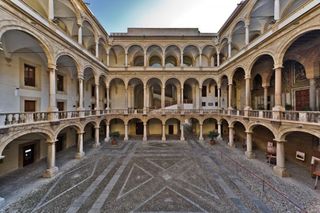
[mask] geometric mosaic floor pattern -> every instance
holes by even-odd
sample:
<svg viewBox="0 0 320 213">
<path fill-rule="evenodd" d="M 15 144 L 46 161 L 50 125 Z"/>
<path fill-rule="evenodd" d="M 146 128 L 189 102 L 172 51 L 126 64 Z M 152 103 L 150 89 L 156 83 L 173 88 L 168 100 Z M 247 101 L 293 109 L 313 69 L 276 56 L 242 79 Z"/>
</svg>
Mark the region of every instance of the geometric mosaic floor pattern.
<svg viewBox="0 0 320 213">
<path fill-rule="evenodd" d="M 117 212 L 121 213 L 128 212 L 271 212 L 288 210 L 292 212 L 297 210 L 284 201 L 273 196 L 261 194 L 259 190 L 254 190 L 253 183 L 246 181 L 245 176 L 235 173 L 232 168 L 225 166 L 219 157 L 195 141 L 190 140 L 184 143 L 178 142 L 163 143 L 159 142 L 144 143 L 138 142 L 130 142 L 125 144 L 119 149 L 109 148 L 105 144 L 97 153 L 82 160 L 80 164 L 68 172 L 60 175 L 53 181 L 12 205 L 6 212 L 104 212 L 110 213 Z"/>
</svg>

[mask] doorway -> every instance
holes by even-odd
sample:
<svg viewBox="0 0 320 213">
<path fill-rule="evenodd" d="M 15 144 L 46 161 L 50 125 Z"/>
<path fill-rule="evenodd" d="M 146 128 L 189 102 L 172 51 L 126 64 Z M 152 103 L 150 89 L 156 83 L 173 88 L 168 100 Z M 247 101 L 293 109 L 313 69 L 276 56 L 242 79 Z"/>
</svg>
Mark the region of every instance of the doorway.
<svg viewBox="0 0 320 213">
<path fill-rule="evenodd" d="M 23 149 L 23 167 L 24 167 L 33 163 L 34 163 L 35 159 L 35 144 L 31 144 L 31 145 L 24 146 Z"/>
<path fill-rule="evenodd" d="M 143 135 L 144 125 L 143 127 L 143 122 L 137 122 L 136 125 L 136 135 Z"/>
<path fill-rule="evenodd" d="M 169 135 L 173 135 L 174 133 L 174 125 L 170 125 L 168 126 L 169 130 Z"/>
<path fill-rule="evenodd" d="M 56 152 L 58 152 L 62 151 L 64 147 L 64 143 L 66 136 L 64 133 L 63 135 L 59 135 L 57 138 L 56 145 Z"/>
<path fill-rule="evenodd" d="M 296 91 L 296 111 L 301 111 L 308 110 L 310 105 L 310 101 L 309 90 L 307 89 L 308 90 L 304 90 Z"/>
</svg>

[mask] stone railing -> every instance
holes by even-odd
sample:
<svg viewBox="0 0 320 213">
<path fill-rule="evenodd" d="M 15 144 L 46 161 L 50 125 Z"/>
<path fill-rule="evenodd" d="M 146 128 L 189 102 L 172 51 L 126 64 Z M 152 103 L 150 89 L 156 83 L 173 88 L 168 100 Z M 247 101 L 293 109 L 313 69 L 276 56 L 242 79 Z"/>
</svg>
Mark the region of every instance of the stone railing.
<svg viewBox="0 0 320 213">
<path fill-rule="evenodd" d="M 301 122 L 316 123 L 320 124 L 320 112 L 307 112 L 291 111 L 281 112 L 280 115 L 281 115 L 279 119 L 274 119 L 273 113 L 276 113 L 272 111 L 256 110 L 249 110 L 247 115 L 244 110 L 237 110 L 215 109 L 154 109 L 156 110 L 148 109 L 145 110 L 141 109 L 108 109 L 106 110 L 95 110 L 73 111 L 45 112 L 34 112 L 12 113 L 0 113 L 0 127 L 10 127 L 15 125 L 36 123 L 43 122 L 49 122 L 70 119 L 86 117 L 92 116 L 111 115 L 176 115 L 181 115 L 196 114 L 200 115 L 209 114 L 235 116 L 266 119 L 278 121 L 290 121 Z"/>
</svg>

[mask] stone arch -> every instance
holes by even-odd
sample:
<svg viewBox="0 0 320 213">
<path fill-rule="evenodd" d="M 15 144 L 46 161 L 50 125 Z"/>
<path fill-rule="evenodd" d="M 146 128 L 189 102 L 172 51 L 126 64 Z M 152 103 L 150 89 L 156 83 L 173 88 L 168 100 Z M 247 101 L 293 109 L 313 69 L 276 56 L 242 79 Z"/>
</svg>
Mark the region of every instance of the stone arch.
<svg viewBox="0 0 320 213">
<path fill-rule="evenodd" d="M 247 130 L 248 124 L 247 123 L 240 120 L 230 120 L 230 122 L 229 126 L 234 127 L 235 124 L 238 123 L 239 123 L 244 126 L 245 130 Z"/>
<path fill-rule="evenodd" d="M 316 130 L 312 129 L 308 129 L 302 128 L 292 127 L 294 128 L 288 128 L 281 131 L 279 133 L 276 138 L 277 140 L 284 141 L 287 135 L 291 133 L 296 132 L 306 133 L 317 137 L 320 138 L 320 132 Z"/>
<path fill-rule="evenodd" d="M 53 54 L 54 52 L 53 47 L 48 45 L 51 42 L 49 42 L 44 39 L 43 40 L 43 35 L 40 34 L 35 31 L 31 31 L 28 29 L 22 26 L 16 25 L 11 25 L 9 26 L 4 26 L 0 28 L 0 40 L 1 40 L 4 34 L 10 31 L 20 31 L 25 33 L 32 37 L 38 41 L 41 48 L 44 50 L 48 64 L 48 65 L 53 64 L 55 64 L 55 58 Z"/>
<path fill-rule="evenodd" d="M 82 125 L 81 124 L 71 123 L 72 124 L 68 123 L 66 124 L 65 124 L 61 126 L 56 130 L 55 131 L 54 135 L 54 139 L 57 140 L 57 138 L 61 131 L 62 131 L 67 128 L 71 127 L 75 129 L 79 134 L 80 131 L 81 133 L 83 129 L 84 129 Z"/>
<path fill-rule="evenodd" d="M 276 61 L 275 58 L 274 53 L 270 51 L 264 51 L 262 52 L 261 52 L 255 57 L 254 58 L 246 71 L 246 75 L 250 75 L 253 68 L 256 62 L 263 56 L 268 56 L 272 58 L 274 63 L 275 68 L 278 64 L 279 65 Z"/>
<path fill-rule="evenodd" d="M 16 139 L 17 139 L 23 136 L 30 134 L 35 134 L 33 133 L 40 134 L 44 135 L 47 139 L 48 141 L 53 142 L 55 141 L 54 132 L 48 129 L 34 128 L 36 129 L 23 130 L 16 132 L 12 135 L 10 135 L 3 140 L 2 141 L 0 145 L 0 156 L 2 155 L 3 151 L 8 144 L 9 144 Z"/>
<path fill-rule="evenodd" d="M 82 130 L 83 132 L 88 124 L 93 124 L 94 127 L 98 127 L 100 123 L 101 122 L 99 122 L 95 120 L 88 120 L 90 121 L 85 121 L 82 125 L 83 129 Z"/>
<path fill-rule="evenodd" d="M 247 126 L 247 130 L 248 132 L 252 132 L 255 127 L 258 126 L 262 126 L 266 128 L 273 134 L 273 135 L 275 139 L 278 134 L 277 133 L 272 126 L 272 125 L 264 123 L 249 123 Z"/>
</svg>

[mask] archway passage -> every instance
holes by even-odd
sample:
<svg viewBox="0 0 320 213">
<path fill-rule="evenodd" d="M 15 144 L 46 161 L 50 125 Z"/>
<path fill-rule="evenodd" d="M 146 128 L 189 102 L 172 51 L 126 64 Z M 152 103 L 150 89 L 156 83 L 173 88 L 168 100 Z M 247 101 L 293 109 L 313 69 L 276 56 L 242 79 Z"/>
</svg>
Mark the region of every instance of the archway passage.
<svg viewBox="0 0 320 213">
<path fill-rule="evenodd" d="M 125 137 L 125 125 L 124 121 L 120 119 L 114 118 L 109 121 L 110 135 L 114 134 L 115 133 L 119 133 L 120 137 L 120 138 L 122 141 Z"/>
<path fill-rule="evenodd" d="M 128 104 L 128 108 L 134 110 L 139 109 L 143 109 L 145 104 L 144 103 L 144 85 L 142 81 L 142 80 L 135 78 L 133 79 L 131 79 L 128 83 L 128 100 L 129 98 Z"/>
<path fill-rule="evenodd" d="M 203 135 L 204 139 L 207 139 L 210 132 L 217 132 L 218 128 L 217 120 L 213 118 L 208 118 L 203 121 Z"/>
<path fill-rule="evenodd" d="M 234 137 L 234 141 L 235 147 L 244 151 L 245 151 L 246 147 L 246 129 L 244 125 L 240 122 L 235 122 L 234 125 L 234 133 L 235 133 Z"/>
<path fill-rule="evenodd" d="M 144 123 L 141 119 L 135 118 L 128 121 L 128 135 L 130 140 L 141 140 L 143 139 L 144 131 Z"/>
<path fill-rule="evenodd" d="M 148 133 L 147 131 L 148 140 L 158 140 L 158 141 L 162 139 L 163 133 L 163 125 L 161 120 L 156 118 L 154 118 L 149 120 L 148 119 L 147 125 Z"/>
<path fill-rule="evenodd" d="M 150 110 L 156 109 L 160 109 L 164 103 L 162 100 L 163 87 L 162 83 L 159 79 L 155 78 L 151 78 L 147 83 L 147 98 L 148 96 L 147 104 L 147 108 L 152 109 Z"/>
<path fill-rule="evenodd" d="M 232 99 L 232 106 L 234 109 L 238 109 L 240 110 L 245 108 L 246 93 L 245 76 L 245 72 L 242 68 L 238 68 L 235 72 L 233 76 L 233 87 L 232 96 L 231 101 Z"/>
<path fill-rule="evenodd" d="M 180 140 L 181 135 L 181 131 L 180 127 L 181 123 L 180 120 L 179 120 L 175 118 L 171 118 L 166 121 L 165 126 L 166 139 L 169 140 Z"/>
<path fill-rule="evenodd" d="M 181 86 L 180 81 L 174 78 L 170 78 L 172 79 L 167 80 L 165 87 L 165 107 L 168 108 L 172 109 L 176 109 L 178 108 L 180 103 L 181 103 Z"/>
<path fill-rule="evenodd" d="M 128 104 L 126 87 L 124 81 L 121 79 L 117 78 L 112 80 L 111 79 L 109 91 L 110 95 L 110 105 L 111 109 L 126 109 Z"/>
</svg>

